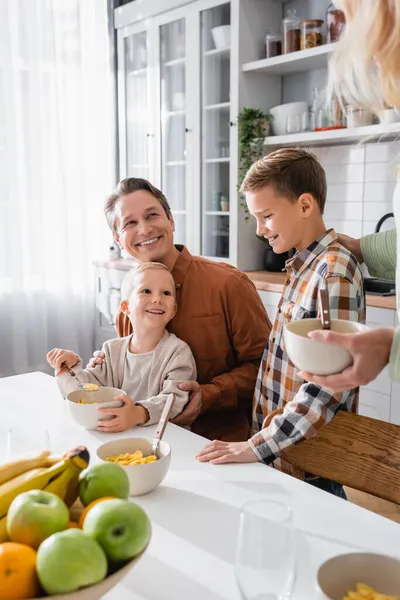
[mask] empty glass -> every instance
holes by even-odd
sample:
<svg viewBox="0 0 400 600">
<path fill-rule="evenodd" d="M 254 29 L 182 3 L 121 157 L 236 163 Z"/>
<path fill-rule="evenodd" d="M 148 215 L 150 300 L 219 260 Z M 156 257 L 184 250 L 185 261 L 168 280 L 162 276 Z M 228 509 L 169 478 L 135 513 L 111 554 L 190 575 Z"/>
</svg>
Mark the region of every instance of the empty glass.
<svg viewBox="0 0 400 600">
<path fill-rule="evenodd" d="M 292 519 L 292 512 L 289 506 L 282 503 L 267 500 L 253 501 L 244 505 L 241 512 L 235 571 L 237 581 L 243 600 L 289 600 L 292 592 L 295 579 L 295 562 L 294 529 Z"/>
<path fill-rule="evenodd" d="M 8 430 L 7 441 L 7 460 L 13 460 L 22 455 L 39 453 L 43 450 L 50 450 L 50 437 L 49 430 L 32 425 L 17 425 L 12 427 Z"/>
</svg>

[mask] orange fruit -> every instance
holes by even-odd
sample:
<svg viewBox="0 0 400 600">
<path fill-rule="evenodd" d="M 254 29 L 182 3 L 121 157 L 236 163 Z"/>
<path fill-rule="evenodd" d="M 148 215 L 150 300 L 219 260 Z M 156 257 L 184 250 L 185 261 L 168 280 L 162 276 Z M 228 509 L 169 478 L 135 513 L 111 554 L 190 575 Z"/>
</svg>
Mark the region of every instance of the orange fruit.
<svg viewBox="0 0 400 600">
<path fill-rule="evenodd" d="M 115 499 L 115 497 L 102 497 L 90 503 L 82 512 L 78 522 L 78 526 L 83 529 L 83 526 L 86 516 L 91 509 L 92 508 L 97 504 L 105 500 Z"/>
<path fill-rule="evenodd" d="M 0 600 L 20 600 L 35 597 L 39 594 L 39 584 L 36 572 L 36 551 L 27 545 L 10 542 L 0 543 Z"/>
<path fill-rule="evenodd" d="M 78 523 L 74 522 L 75 521 L 70 521 L 68 524 L 68 528 L 79 528 L 79 527 Z"/>
</svg>

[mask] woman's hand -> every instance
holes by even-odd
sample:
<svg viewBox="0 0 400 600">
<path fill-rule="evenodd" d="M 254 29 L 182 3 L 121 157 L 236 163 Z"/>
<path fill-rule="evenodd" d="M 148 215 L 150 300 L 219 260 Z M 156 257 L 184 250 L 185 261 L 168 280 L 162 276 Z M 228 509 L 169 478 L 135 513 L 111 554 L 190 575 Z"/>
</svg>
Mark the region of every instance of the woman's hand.
<svg viewBox="0 0 400 600">
<path fill-rule="evenodd" d="M 98 411 L 103 414 L 113 415 L 115 417 L 108 421 L 99 420 L 97 423 L 97 430 L 105 432 L 114 433 L 124 431 L 132 427 L 146 423 L 149 418 L 149 413 L 144 407 L 134 404 L 132 399 L 125 395 L 115 396 L 114 400 L 119 400 L 123 402 L 123 406 L 119 408 L 99 408 Z"/>
<path fill-rule="evenodd" d="M 382 328 L 354 334 L 346 334 L 321 330 L 309 332 L 309 337 L 316 340 L 337 345 L 349 351 L 353 358 L 353 364 L 340 373 L 327 376 L 319 376 L 299 371 L 298 375 L 305 380 L 331 390 L 335 393 L 349 390 L 367 384 L 376 378 L 389 361 L 390 352 L 394 334 L 394 329 L 387 329 Z"/>
<path fill-rule="evenodd" d="M 196 459 L 200 462 L 209 462 L 215 465 L 227 463 L 245 463 L 258 462 L 258 459 L 252 448 L 248 442 L 228 442 L 215 440 L 207 445 L 200 453 L 196 455 Z"/>
<path fill-rule="evenodd" d="M 67 350 L 56 348 L 47 353 L 47 360 L 51 367 L 55 369 L 55 373 L 57 376 L 64 373 L 61 369 L 61 364 L 65 363 L 68 368 L 71 368 L 76 365 L 79 360 L 79 356 L 71 351 Z"/>
<path fill-rule="evenodd" d="M 346 235 L 342 234 L 338 234 L 338 241 L 355 256 L 360 264 L 364 262 L 364 260 L 361 249 L 361 239 L 352 238 Z"/>
</svg>

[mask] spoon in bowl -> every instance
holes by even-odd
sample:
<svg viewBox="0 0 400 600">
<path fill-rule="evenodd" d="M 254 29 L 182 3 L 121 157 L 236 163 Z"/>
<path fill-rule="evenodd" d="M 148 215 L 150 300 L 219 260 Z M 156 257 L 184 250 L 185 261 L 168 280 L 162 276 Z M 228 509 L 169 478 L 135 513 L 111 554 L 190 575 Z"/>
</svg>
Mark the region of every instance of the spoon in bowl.
<svg viewBox="0 0 400 600">
<path fill-rule="evenodd" d="M 173 405 L 174 399 L 174 395 L 170 394 L 165 405 L 160 418 L 153 441 L 152 446 L 152 454 L 158 457 L 157 452 L 159 443 L 162 438 L 169 419 L 169 415 Z"/>
<path fill-rule="evenodd" d="M 61 369 L 75 379 L 76 385 L 77 388 L 87 392 L 96 391 L 100 388 L 97 384 L 91 384 L 81 383 L 78 379 L 75 373 L 72 369 L 67 366 L 65 362 L 64 361 L 61 365 Z"/>
</svg>

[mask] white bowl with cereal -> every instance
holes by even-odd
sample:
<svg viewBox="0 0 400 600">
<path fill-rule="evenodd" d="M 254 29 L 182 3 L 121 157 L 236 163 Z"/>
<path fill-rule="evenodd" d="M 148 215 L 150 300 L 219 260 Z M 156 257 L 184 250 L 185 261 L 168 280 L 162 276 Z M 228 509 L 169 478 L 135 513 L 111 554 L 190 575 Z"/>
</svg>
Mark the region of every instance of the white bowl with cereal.
<svg viewBox="0 0 400 600">
<path fill-rule="evenodd" d="M 98 389 L 87 388 L 82 390 L 78 389 L 71 392 L 67 395 L 66 400 L 69 412 L 74 420 L 85 429 L 92 430 L 96 430 L 98 420 L 109 420 L 113 418 L 112 415 L 104 415 L 97 411 L 100 408 L 117 408 L 122 406 L 122 401 L 113 399 L 117 396 L 126 395 L 124 391 L 117 388 L 109 387 L 98 387 Z"/>
<path fill-rule="evenodd" d="M 130 496 L 140 496 L 148 493 L 156 488 L 164 479 L 169 469 L 171 457 L 171 449 L 169 445 L 162 440 L 159 443 L 156 458 L 152 453 L 152 446 L 153 438 L 126 437 L 107 442 L 98 447 L 97 452 L 97 457 L 100 462 L 106 462 L 110 461 L 120 465 L 124 469 L 128 476 L 130 484 Z"/>
<path fill-rule="evenodd" d="M 388 556 L 370 553 L 350 553 L 333 557 L 322 564 L 318 570 L 317 583 L 321 600 L 400 600 L 400 560 Z"/>
</svg>

